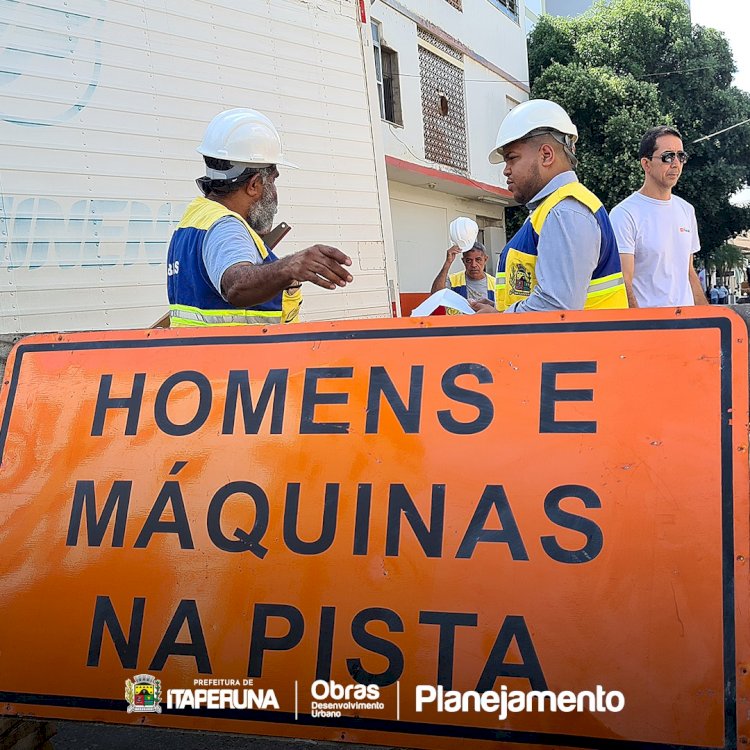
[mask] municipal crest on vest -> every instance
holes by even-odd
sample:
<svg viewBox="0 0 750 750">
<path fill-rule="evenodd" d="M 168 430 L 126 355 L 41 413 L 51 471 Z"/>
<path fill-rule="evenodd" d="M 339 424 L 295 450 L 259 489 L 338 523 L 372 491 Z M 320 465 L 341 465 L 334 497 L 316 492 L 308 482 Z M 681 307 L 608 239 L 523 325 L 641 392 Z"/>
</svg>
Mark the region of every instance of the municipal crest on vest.
<svg viewBox="0 0 750 750">
<path fill-rule="evenodd" d="M 529 296 L 531 292 L 532 284 L 532 273 L 530 269 L 526 267 L 523 263 L 518 262 L 512 264 L 509 273 L 509 285 L 511 293 L 516 295 Z"/>
</svg>

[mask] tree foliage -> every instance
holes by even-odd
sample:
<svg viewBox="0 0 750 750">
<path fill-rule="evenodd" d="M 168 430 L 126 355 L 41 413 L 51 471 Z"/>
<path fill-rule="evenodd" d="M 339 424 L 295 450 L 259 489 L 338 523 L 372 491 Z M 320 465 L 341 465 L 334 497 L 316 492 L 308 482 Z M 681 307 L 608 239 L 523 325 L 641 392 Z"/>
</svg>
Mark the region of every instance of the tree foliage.
<svg viewBox="0 0 750 750">
<path fill-rule="evenodd" d="M 644 130 L 656 124 L 674 124 L 682 133 L 690 158 L 676 191 L 695 206 L 705 259 L 731 238 L 750 227 L 750 208 L 729 205 L 729 197 L 750 182 L 750 123 L 709 139 L 693 143 L 697 139 L 750 118 L 750 94 L 730 85 L 736 67 L 726 37 L 714 29 L 692 24 L 685 0 L 600 0 L 589 12 L 574 19 L 543 15 L 529 37 L 529 62 L 532 98 L 550 98 L 565 107 L 579 128 L 579 177 L 611 208 L 642 184 L 643 174 L 636 154 Z"/>
<path fill-rule="evenodd" d="M 718 277 L 726 277 L 732 274 L 734 269 L 744 269 L 746 265 L 746 258 L 741 248 L 733 244 L 725 243 L 716 249 L 710 258 L 707 264 L 709 269 L 715 271 Z"/>
</svg>

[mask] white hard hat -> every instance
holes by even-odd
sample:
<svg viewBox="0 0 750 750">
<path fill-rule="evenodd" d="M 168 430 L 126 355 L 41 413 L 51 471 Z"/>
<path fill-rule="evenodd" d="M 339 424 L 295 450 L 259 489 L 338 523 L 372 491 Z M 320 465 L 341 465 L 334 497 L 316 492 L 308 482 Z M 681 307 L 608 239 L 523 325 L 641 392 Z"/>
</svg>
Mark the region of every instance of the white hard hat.
<svg viewBox="0 0 750 750">
<path fill-rule="evenodd" d="M 467 217 L 459 217 L 452 221 L 449 228 L 450 239 L 452 243 L 456 245 L 464 252 L 472 249 L 477 240 L 479 228 L 475 221 Z"/>
<path fill-rule="evenodd" d="M 284 159 L 279 133 L 269 118 L 256 110 L 244 108 L 237 108 L 224 111 L 214 117 L 207 127 L 202 141 L 196 150 L 202 155 L 229 161 L 234 164 L 260 168 L 274 164 L 292 167 L 297 167 Z"/>
<path fill-rule="evenodd" d="M 563 143 L 572 151 L 578 136 L 578 131 L 566 111 L 559 105 L 552 101 L 544 99 L 533 99 L 522 103 L 513 108 L 506 116 L 500 125 L 495 146 L 489 154 L 489 162 L 495 165 L 504 161 L 503 148 L 511 143 L 524 138 L 536 130 L 545 131 L 554 131 L 566 137 Z"/>
</svg>

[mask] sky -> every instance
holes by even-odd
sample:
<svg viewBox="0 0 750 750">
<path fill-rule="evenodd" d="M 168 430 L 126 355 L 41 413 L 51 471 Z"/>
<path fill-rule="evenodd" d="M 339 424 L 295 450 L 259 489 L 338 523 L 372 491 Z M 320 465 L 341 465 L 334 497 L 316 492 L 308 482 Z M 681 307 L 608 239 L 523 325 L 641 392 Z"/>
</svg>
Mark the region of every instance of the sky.
<svg viewBox="0 0 750 750">
<path fill-rule="evenodd" d="M 690 0 L 692 22 L 703 26 L 712 27 L 724 32 L 730 43 L 737 69 L 733 83 L 738 87 L 750 93 L 750 2 L 746 0 Z M 750 188 L 736 195 L 733 202 L 750 203 Z M 740 126 L 750 131 L 750 123 Z"/>
<path fill-rule="evenodd" d="M 750 46 L 747 39 L 750 34 L 750 4 L 745 0 L 691 0 L 690 4 L 692 21 L 703 26 L 712 27 L 724 32 L 730 43 L 738 70 L 735 76 L 734 83 L 738 87 L 750 92 Z"/>
</svg>

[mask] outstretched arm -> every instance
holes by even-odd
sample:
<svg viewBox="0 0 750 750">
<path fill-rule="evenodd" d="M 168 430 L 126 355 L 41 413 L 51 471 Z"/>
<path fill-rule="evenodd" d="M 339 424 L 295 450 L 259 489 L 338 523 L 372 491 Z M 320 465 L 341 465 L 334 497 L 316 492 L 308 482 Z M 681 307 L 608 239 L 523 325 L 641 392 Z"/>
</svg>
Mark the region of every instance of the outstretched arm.
<svg viewBox="0 0 750 750">
<path fill-rule="evenodd" d="M 326 289 L 334 289 L 338 286 L 343 287 L 354 279 L 344 266 L 351 265 L 351 259 L 336 248 L 324 245 L 315 245 L 275 262 L 261 265 L 243 262 L 232 265 L 224 273 L 221 280 L 222 292 L 229 303 L 238 308 L 249 307 L 266 301 L 296 282 L 309 281 Z"/>
</svg>

